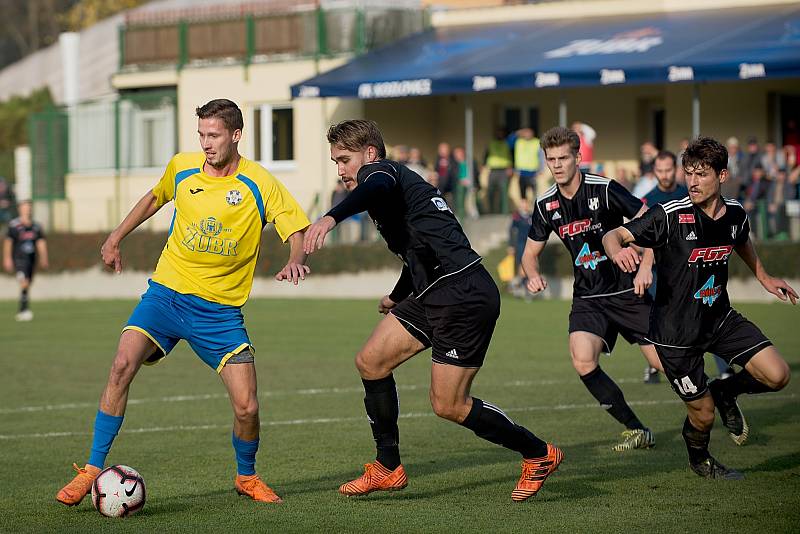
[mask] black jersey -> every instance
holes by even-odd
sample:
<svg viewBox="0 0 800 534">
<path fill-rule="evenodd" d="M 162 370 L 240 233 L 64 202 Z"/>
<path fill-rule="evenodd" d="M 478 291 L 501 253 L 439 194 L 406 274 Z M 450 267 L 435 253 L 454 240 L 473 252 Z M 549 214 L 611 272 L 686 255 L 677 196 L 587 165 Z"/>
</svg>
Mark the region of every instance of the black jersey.
<svg viewBox="0 0 800 534">
<path fill-rule="evenodd" d="M 9 222 L 7 237 L 12 240 L 12 254 L 15 261 L 29 260 L 35 258 L 36 254 L 36 241 L 44 238 L 44 233 L 40 225 L 36 222 L 26 225 L 18 218 Z"/>
<path fill-rule="evenodd" d="M 403 274 L 392 294 L 393 301 L 401 300 L 413 292 L 417 298 L 422 297 L 431 286 L 445 277 L 451 277 L 480 262 L 481 258 L 472 248 L 462 228 L 438 189 L 426 182 L 416 173 L 395 161 L 382 160 L 362 166 L 357 175 L 357 186 L 343 201 L 327 213 L 338 222 L 366 209 L 391 251 L 400 257 L 404 264 Z"/>
<path fill-rule="evenodd" d="M 537 199 L 528 238 L 537 241 L 546 241 L 551 231 L 556 233 L 570 252 L 574 268 L 574 278 L 573 293 L 574 297 L 589 298 L 617 294 L 634 289 L 632 275 L 618 270 L 608 258 L 602 245 L 602 238 L 605 233 L 618 227 L 623 223 L 623 217 L 633 218 L 644 205 L 616 181 L 582 172 L 581 182 L 577 191 L 571 199 L 564 197 L 555 184 Z"/>
<path fill-rule="evenodd" d="M 735 247 L 749 240 L 750 227 L 746 213 L 742 206 L 734 200 L 724 199 L 726 211 L 720 219 L 714 220 L 695 207 L 688 196 L 652 208 L 643 216 L 624 225 L 632 233 L 636 244 L 654 249 L 658 281 L 655 303 L 651 315 L 649 339 L 657 344 L 685 348 L 702 344 L 711 338 L 732 311 L 726 288 L 728 277 L 728 261 Z"/>
</svg>

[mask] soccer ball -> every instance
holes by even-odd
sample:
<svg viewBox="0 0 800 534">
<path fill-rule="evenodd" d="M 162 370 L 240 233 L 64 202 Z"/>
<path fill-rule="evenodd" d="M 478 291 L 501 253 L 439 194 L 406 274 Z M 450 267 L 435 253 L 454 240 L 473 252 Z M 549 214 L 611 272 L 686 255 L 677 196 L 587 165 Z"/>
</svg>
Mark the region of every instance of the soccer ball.
<svg viewBox="0 0 800 534">
<path fill-rule="evenodd" d="M 92 485 L 92 501 L 95 508 L 103 515 L 109 517 L 123 517 L 131 515 L 142 509 L 145 503 L 146 494 L 144 480 L 138 472 L 129 466 L 121 465 L 114 465 L 101 471 L 95 479 Z"/>
</svg>

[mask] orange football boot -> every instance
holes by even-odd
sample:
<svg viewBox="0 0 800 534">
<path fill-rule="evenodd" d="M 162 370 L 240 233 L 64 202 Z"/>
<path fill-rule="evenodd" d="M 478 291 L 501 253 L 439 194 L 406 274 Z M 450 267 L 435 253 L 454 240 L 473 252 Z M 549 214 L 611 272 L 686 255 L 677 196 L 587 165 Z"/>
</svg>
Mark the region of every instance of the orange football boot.
<svg viewBox="0 0 800 534">
<path fill-rule="evenodd" d="M 523 460 L 521 477 L 512 493 L 512 500 L 516 502 L 522 502 L 536 495 L 541 488 L 546 478 L 556 470 L 563 459 L 563 452 L 557 447 L 549 443 L 547 445 L 547 454 L 545 457 Z"/>
<path fill-rule="evenodd" d="M 56 500 L 68 506 L 73 506 L 78 505 L 87 494 L 91 492 L 92 483 L 102 469 L 91 465 L 86 464 L 84 468 L 80 468 L 74 462 L 73 467 L 78 473 L 73 480 L 61 489 L 56 496 Z"/>
<path fill-rule="evenodd" d="M 255 474 L 247 476 L 243 475 L 237 475 L 235 482 L 235 488 L 238 493 L 249 497 L 258 502 L 281 503 L 284 501 Z"/>
<path fill-rule="evenodd" d="M 373 464 L 365 464 L 365 472 L 361 477 L 341 485 L 339 489 L 340 493 L 347 496 L 357 496 L 366 495 L 374 491 L 390 491 L 404 489 L 407 485 L 407 477 L 402 465 L 391 471 L 376 460 Z"/>
</svg>

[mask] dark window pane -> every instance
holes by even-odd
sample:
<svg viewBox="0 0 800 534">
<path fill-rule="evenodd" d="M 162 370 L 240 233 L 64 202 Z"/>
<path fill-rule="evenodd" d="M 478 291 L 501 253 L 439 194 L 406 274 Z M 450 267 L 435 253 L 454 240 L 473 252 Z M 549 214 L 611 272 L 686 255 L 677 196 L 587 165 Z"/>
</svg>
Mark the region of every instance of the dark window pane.
<svg viewBox="0 0 800 534">
<path fill-rule="evenodd" d="M 272 109 L 272 125 L 273 161 L 288 161 L 294 159 L 293 150 L 293 113 L 291 108 L 286 108 L 282 109 Z"/>
</svg>

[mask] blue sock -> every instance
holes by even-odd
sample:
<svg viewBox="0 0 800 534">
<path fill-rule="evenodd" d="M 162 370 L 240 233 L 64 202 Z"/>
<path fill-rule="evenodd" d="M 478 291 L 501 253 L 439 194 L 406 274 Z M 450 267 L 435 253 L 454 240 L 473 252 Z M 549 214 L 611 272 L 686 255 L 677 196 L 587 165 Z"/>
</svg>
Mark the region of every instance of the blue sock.
<svg viewBox="0 0 800 534">
<path fill-rule="evenodd" d="M 88 464 L 101 468 L 103 468 L 106 458 L 110 450 L 112 444 L 122 424 L 124 416 L 112 416 L 98 410 L 95 422 L 93 440 L 90 457 L 89 456 Z"/>
<path fill-rule="evenodd" d="M 238 474 L 247 476 L 255 474 L 255 459 L 259 444 L 259 439 L 252 441 L 245 441 L 240 439 L 232 432 L 232 442 L 235 452 L 237 463 L 237 470 Z"/>
</svg>

